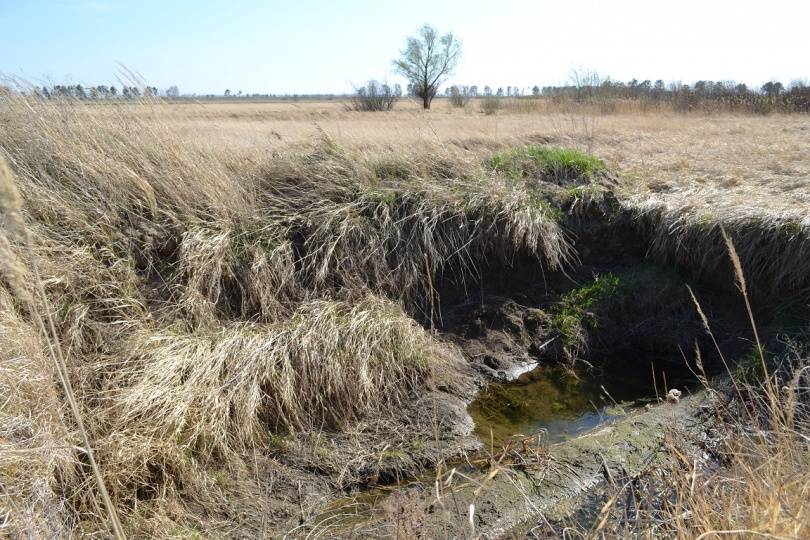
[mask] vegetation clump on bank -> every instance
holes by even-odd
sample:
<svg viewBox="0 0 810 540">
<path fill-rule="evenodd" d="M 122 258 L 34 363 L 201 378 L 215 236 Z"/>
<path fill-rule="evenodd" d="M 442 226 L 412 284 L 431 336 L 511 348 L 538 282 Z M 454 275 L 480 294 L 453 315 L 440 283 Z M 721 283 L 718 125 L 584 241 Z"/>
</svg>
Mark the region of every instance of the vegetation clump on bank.
<svg viewBox="0 0 810 540">
<path fill-rule="evenodd" d="M 559 333 L 567 356 L 574 361 L 587 345 L 583 329 L 583 325 L 594 327 L 598 326 L 599 322 L 593 314 L 588 311 L 592 306 L 616 293 L 619 286 L 619 277 L 611 273 L 595 276 L 592 283 L 570 291 L 563 296 L 552 319 L 552 325 Z"/>
<path fill-rule="evenodd" d="M 511 149 L 492 156 L 488 161 L 489 167 L 496 172 L 514 178 L 534 178 L 546 180 L 559 184 L 565 184 L 585 178 L 592 178 L 600 173 L 606 172 L 605 164 L 597 158 L 569 148 L 555 148 L 533 145 Z"/>
</svg>

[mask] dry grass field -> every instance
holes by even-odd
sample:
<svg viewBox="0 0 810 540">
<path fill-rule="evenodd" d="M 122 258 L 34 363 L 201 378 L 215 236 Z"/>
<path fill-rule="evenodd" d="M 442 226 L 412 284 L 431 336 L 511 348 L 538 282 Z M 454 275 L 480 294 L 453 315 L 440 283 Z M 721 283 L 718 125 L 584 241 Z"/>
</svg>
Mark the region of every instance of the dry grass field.
<svg viewBox="0 0 810 540">
<path fill-rule="evenodd" d="M 259 145 L 280 153 L 307 147 L 325 135 L 360 162 L 428 155 L 475 166 L 500 149 L 526 144 L 537 144 L 572 148 L 597 156 L 622 177 L 623 199 L 643 212 L 665 211 L 674 222 L 739 224 L 762 222 L 766 228 L 788 221 L 805 230 L 810 224 L 810 120 L 804 115 L 781 115 L 679 114 L 663 111 L 600 114 L 595 107 L 505 100 L 502 111 L 490 116 L 481 113 L 479 105 L 472 101 L 463 109 L 454 108 L 445 100 L 426 113 L 414 102 L 403 102 L 396 111 L 385 113 L 348 112 L 343 102 L 275 102 L 250 104 L 214 103 L 172 105 L 167 116 L 182 124 L 188 135 L 219 148 L 250 152 Z"/>
<path fill-rule="evenodd" d="M 802 114 L 761 116 L 626 110 L 604 115 L 587 106 L 508 100 L 496 114 L 484 115 L 475 101 L 458 110 L 439 100 L 428 113 L 405 101 L 386 113 L 349 112 L 341 101 L 100 103 L 0 96 L 0 251 L 3 263 L 0 293 L 0 533 L 15 537 L 232 537 L 325 534 L 309 521 L 339 496 L 433 470 L 451 456 L 466 455 L 459 429 L 467 420 L 464 406 L 488 380 L 457 334 L 444 330 L 443 310 L 496 275 L 551 282 L 534 311 L 533 333 L 560 343 L 548 360 L 572 365 L 604 336 L 587 318 L 601 315 L 597 272 L 621 270 L 640 282 L 628 267 L 652 264 L 682 273 L 677 294 L 640 286 L 603 313 L 623 317 L 652 293 L 673 304 L 639 308 L 640 319 L 672 308 L 671 326 L 681 332 L 680 301 L 693 308 L 683 283 L 699 283 L 742 314 L 744 333 L 709 310 L 693 316 L 700 332 L 667 340 L 676 355 L 680 343 L 745 348 L 744 372 L 731 368 L 707 383 L 722 404 L 709 412 L 723 433 L 704 469 L 669 443 L 673 466 L 632 481 L 658 504 L 633 512 L 622 506 L 624 487 L 608 499 L 595 522 L 575 527 L 580 537 L 799 538 L 810 534 L 806 317 L 810 272 L 810 118 Z M 411 515 L 367 534 L 407 538 L 424 516 L 415 507 Z"/>
<path fill-rule="evenodd" d="M 735 205 L 789 213 L 792 208 L 803 215 L 810 196 L 807 184 L 810 173 L 810 122 L 805 115 L 776 115 L 766 116 L 664 112 L 600 114 L 584 106 L 522 105 L 521 101 L 508 103 L 496 115 L 484 115 L 475 101 L 460 109 L 451 107 L 447 101 L 438 101 L 432 111 L 424 112 L 416 102 L 401 102 L 393 112 L 371 114 L 346 110 L 345 103 L 338 100 L 321 102 L 203 102 L 160 105 L 159 117 L 176 124 L 186 135 L 218 148 L 255 149 L 277 152 L 309 146 L 325 134 L 342 147 L 362 155 L 430 149 L 464 159 L 480 160 L 495 149 L 531 142 L 573 147 L 598 156 L 629 180 L 632 187 L 656 193 L 665 198 L 664 192 L 695 196 L 690 204 Z"/>
</svg>

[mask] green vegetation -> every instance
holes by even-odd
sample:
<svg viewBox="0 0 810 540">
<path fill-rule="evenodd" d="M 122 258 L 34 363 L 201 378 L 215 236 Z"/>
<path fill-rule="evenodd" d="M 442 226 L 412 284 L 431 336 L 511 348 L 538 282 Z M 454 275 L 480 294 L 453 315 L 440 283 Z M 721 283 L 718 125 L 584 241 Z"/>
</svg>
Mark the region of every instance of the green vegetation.
<svg viewBox="0 0 810 540">
<path fill-rule="evenodd" d="M 488 166 L 494 171 L 512 178 L 537 178 L 562 183 L 574 180 L 592 177 L 606 169 L 605 165 L 599 158 L 568 148 L 556 148 L 534 145 L 527 145 L 502 152 L 494 155 L 488 161 Z"/>
<path fill-rule="evenodd" d="M 581 344 L 583 339 L 582 330 L 588 309 L 597 303 L 613 295 L 619 287 L 619 277 L 611 273 L 597 275 L 591 283 L 582 287 L 571 290 L 562 297 L 558 309 L 552 320 L 553 327 L 559 332 L 564 345 L 568 348 L 575 347 Z M 599 323 L 596 319 L 590 318 L 588 323 L 594 328 Z"/>
<path fill-rule="evenodd" d="M 735 360 L 733 375 L 734 379 L 739 383 L 743 385 L 758 387 L 762 386 L 767 380 L 767 374 L 763 372 L 762 362 L 762 358 L 766 360 L 766 365 L 772 365 L 775 354 L 766 348 L 762 348 L 761 355 L 759 350 L 756 346 L 750 352 Z"/>
<path fill-rule="evenodd" d="M 373 171 L 376 179 L 381 181 L 392 180 L 407 180 L 414 175 L 412 167 L 407 161 L 394 159 L 389 157 L 380 160 L 373 164 Z"/>
<path fill-rule="evenodd" d="M 545 199 L 541 194 L 536 191 L 531 191 L 529 195 L 533 203 L 537 205 L 549 219 L 559 223 L 563 223 L 567 216 L 566 211 Z"/>
</svg>

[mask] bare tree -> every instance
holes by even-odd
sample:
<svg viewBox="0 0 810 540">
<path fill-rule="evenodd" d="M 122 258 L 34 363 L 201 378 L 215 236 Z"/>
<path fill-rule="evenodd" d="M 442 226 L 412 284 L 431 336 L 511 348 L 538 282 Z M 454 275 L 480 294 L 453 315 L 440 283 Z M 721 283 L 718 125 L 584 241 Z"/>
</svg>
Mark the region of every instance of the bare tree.
<svg viewBox="0 0 810 540">
<path fill-rule="evenodd" d="M 457 64 L 461 54 L 461 44 L 450 32 L 441 37 L 437 30 L 425 23 L 418 31 L 417 35 L 407 38 L 405 49 L 401 51 L 401 57 L 393 62 L 395 69 L 408 80 L 412 88 L 413 94 L 422 99 L 424 109 L 429 109 L 432 101 L 436 94 L 443 78 L 450 74 Z"/>
<path fill-rule="evenodd" d="M 574 68 L 569 73 L 569 78 L 570 84 L 576 89 L 577 100 L 581 101 L 587 98 L 593 97 L 596 89 L 600 87 L 605 80 L 595 71 L 582 68 Z M 638 82 L 634 79 L 635 83 L 632 83 L 633 87 Z"/>
</svg>

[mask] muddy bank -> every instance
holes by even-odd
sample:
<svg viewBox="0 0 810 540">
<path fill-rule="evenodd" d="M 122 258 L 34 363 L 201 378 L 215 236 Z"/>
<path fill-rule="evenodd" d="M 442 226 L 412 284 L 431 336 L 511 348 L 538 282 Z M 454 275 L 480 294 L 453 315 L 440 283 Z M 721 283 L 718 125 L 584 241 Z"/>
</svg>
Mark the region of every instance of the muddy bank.
<svg viewBox="0 0 810 540">
<path fill-rule="evenodd" d="M 653 468 L 666 465 L 671 456 L 665 444 L 676 444 L 679 451 L 702 462 L 706 456 L 702 446 L 710 444 L 713 425 L 712 416 L 703 413 L 711 408 L 709 397 L 701 392 L 681 400 L 678 404 L 666 403 L 621 415 L 599 428 L 579 437 L 549 445 L 535 438 L 527 439 L 483 460 L 470 460 L 445 469 L 439 475 L 402 485 L 391 491 L 379 490 L 367 496 L 345 500 L 334 506 L 307 530 L 338 538 L 417 536 L 446 538 L 469 537 L 497 538 L 507 534 L 526 534 L 530 529 L 543 535 L 560 535 L 557 525 L 577 514 L 578 523 L 594 518 L 604 500 L 604 492 L 609 484 L 626 482 Z"/>
<path fill-rule="evenodd" d="M 679 449 L 688 455 L 698 456 L 701 452 L 698 441 L 707 437 L 712 424 L 709 418 L 701 418 L 701 410 L 708 405 L 706 395 L 702 393 L 682 400 L 679 404 L 662 404 L 647 410 L 632 412 L 586 434 L 535 452 L 515 449 L 514 464 L 501 470 L 494 464 L 491 470 L 499 472 L 487 482 L 491 471 L 476 483 L 459 487 L 448 495 L 468 511 L 460 517 L 440 501 L 431 503 L 442 507 L 442 511 L 434 514 L 436 524 L 444 522 L 453 524 L 456 532 L 473 529 L 483 537 L 494 537 L 510 532 L 525 532 L 539 524 L 546 532 L 560 534 L 551 523 L 563 521 L 575 514 L 597 513 L 602 492 L 607 483 L 626 482 L 655 467 L 663 466 L 670 457 L 665 448 L 665 436 L 677 436 Z M 469 522 L 469 505 L 474 505 L 473 528 Z M 425 525 L 431 527 L 429 519 Z"/>
<path fill-rule="evenodd" d="M 684 279 L 678 273 L 649 263 L 631 265 L 590 266 L 568 274 L 547 275 L 545 281 L 528 284 L 522 279 L 506 286 L 490 286 L 477 297 L 443 307 L 438 337 L 461 348 L 467 360 L 464 376 L 470 382 L 463 394 L 439 390 L 406 407 L 398 433 L 372 445 L 354 483 L 328 497 L 315 489 L 307 499 L 323 501 L 297 514 L 287 529 L 303 535 L 326 528 L 330 535 L 396 535 L 396 526 L 415 534 L 443 526 L 447 537 L 462 536 L 468 523 L 468 505 L 475 504 L 475 528 L 480 533 L 494 536 L 520 526 L 535 526 L 540 518 L 554 522 L 592 511 L 606 480 L 631 477 L 660 464 L 665 425 L 693 452 L 707 428 L 697 414 L 705 404 L 705 396 L 686 398 L 679 405 L 659 404 L 646 411 L 644 405 L 658 403 L 668 388 L 696 385 L 680 351 L 693 351 L 696 343 L 706 349 L 704 370 L 713 371 L 712 355 Z M 695 289 L 717 325 L 717 339 L 725 346 L 744 350 L 748 344 L 734 344 L 731 339 L 743 326 L 734 300 L 697 285 Z M 438 497 L 436 490 L 436 463 L 441 477 Z M 497 384 L 519 378 L 518 384 Z M 519 375 L 539 365 L 538 371 Z"/>
<path fill-rule="evenodd" d="M 597 200 L 575 199 L 564 204 L 565 225 L 580 258 L 575 266 L 550 273 L 535 259 L 523 256 L 507 263 L 482 261 L 479 279 L 461 284 L 449 276 L 439 276 L 430 319 L 417 312 L 411 315 L 436 332 L 436 337 L 459 348 L 468 362 L 458 375 L 468 381 L 462 392 L 440 387 L 403 408 L 403 416 L 378 435 L 389 442 L 374 442 L 353 482 L 343 484 L 329 496 L 315 489 L 307 499 L 318 501 L 287 523 L 296 535 L 316 534 L 341 537 L 418 536 L 460 537 L 474 532 L 488 538 L 541 526 L 546 534 L 557 535 L 556 525 L 574 517 L 580 525 L 590 522 L 608 483 L 628 481 L 651 469 L 666 465 L 665 436 L 676 437 L 679 450 L 702 461 L 702 445 L 711 438 L 711 403 L 703 392 L 670 405 L 653 399 L 675 385 L 682 389 L 698 381 L 690 369 L 710 376 L 721 372 L 721 361 L 696 309 L 692 295 L 699 299 L 721 349 L 732 360 L 751 352 L 751 342 L 740 337 L 751 333 L 744 306 L 725 275 L 700 280 L 688 269 L 658 263 L 646 256 L 650 240 L 617 207 L 611 193 Z M 486 412 L 465 407 L 488 386 L 515 379 L 538 366 L 561 371 L 552 377 L 554 383 L 564 382 L 566 370 L 586 372 L 594 387 L 582 394 L 578 403 L 554 400 L 554 388 L 539 385 L 493 398 L 500 401 L 519 400 L 514 409 L 548 409 L 550 422 L 571 410 L 584 416 L 580 426 L 567 420 L 557 439 L 546 422 L 539 439 L 532 423 L 514 419 L 513 411 L 500 410 L 486 426 Z M 635 410 L 623 402 L 609 409 L 595 402 L 601 383 L 612 379 L 625 384 L 645 380 L 646 386 L 616 400 L 648 398 L 650 407 Z M 759 323 L 779 325 L 779 301 L 755 305 Z M 693 363 L 695 348 L 701 349 L 702 366 Z"/>
</svg>

